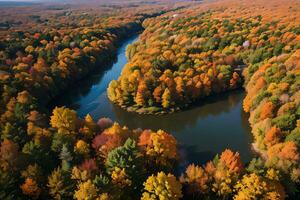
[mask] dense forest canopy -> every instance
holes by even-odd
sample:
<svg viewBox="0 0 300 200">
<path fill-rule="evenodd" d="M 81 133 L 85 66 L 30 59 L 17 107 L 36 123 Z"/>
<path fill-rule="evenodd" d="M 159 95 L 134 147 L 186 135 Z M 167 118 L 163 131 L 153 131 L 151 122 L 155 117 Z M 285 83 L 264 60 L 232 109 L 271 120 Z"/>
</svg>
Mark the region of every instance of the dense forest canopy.
<svg viewBox="0 0 300 200">
<path fill-rule="evenodd" d="M 248 167 L 249 172 L 253 165 L 263 165 L 267 170 L 275 168 L 283 179 L 288 179 L 290 186 L 295 182 L 294 186 L 286 188 L 288 193 L 296 190 L 298 182 L 295 178 L 299 172 L 299 111 L 300 65 L 299 61 L 300 51 L 300 26 L 298 6 L 300 2 L 294 1 L 285 2 L 281 1 L 273 1 L 269 4 L 264 1 L 242 1 L 237 4 L 235 1 L 223 1 L 205 4 L 193 9 L 189 8 L 167 13 L 158 17 L 145 20 L 143 24 L 145 30 L 137 42 L 129 46 L 126 53 L 129 62 L 124 68 L 119 79 L 111 82 L 107 92 L 111 101 L 130 111 L 146 114 L 174 112 L 183 108 L 210 95 L 235 89 L 244 86 L 247 93 L 243 105 L 244 111 L 250 113 L 249 120 L 254 138 L 253 148 L 260 154 L 259 160 L 252 160 Z M 253 194 L 244 194 L 250 191 L 242 191 L 236 194 L 236 199 L 242 199 L 254 195 L 256 199 L 260 197 Z M 200 191 L 204 196 L 211 193 L 208 191 Z M 238 186 L 240 190 L 245 190 L 244 185 Z M 190 180 L 185 184 L 191 189 Z M 279 194 L 278 198 L 285 198 Z M 197 178 L 192 182 L 201 180 Z M 258 174 L 258 169 L 253 170 Z"/>
<path fill-rule="evenodd" d="M 0 153 L 0 199 L 102 199 L 175 199 L 234 199 L 238 200 L 263 199 L 299 199 L 300 176 L 300 5 L 298 0 L 275 0 L 271 2 L 260 0 L 181 1 L 163 0 L 146 1 L 132 0 L 126 1 L 95 1 L 77 3 L 51 3 L 17 7 L 0 7 L 0 130 L 1 134 Z M 90 74 L 96 67 L 101 66 L 114 58 L 121 40 L 143 29 L 138 41 L 128 46 L 126 54 L 129 61 L 118 80 L 111 81 L 107 92 L 110 100 L 128 110 L 147 114 L 172 112 L 183 109 L 197 101 L 204 101 L 206 96 L 242 88 L 247 92 L 242 107 L 248 113 L 253 135 L 253 145 L 257 153 L 249 163 L 243 163 L 238 152 L 226 149 L 203 166 L 191 164 L 179 175 L 177 170 L 180 159 L 178 143 L 172 134 L 162 130 L 130 129 L 106 118 L 94 119 L 88 114 L 81 120 L 75 111 L 61 106 L 49 111 L 47 103 L 75 83 Z"/>
</svg>

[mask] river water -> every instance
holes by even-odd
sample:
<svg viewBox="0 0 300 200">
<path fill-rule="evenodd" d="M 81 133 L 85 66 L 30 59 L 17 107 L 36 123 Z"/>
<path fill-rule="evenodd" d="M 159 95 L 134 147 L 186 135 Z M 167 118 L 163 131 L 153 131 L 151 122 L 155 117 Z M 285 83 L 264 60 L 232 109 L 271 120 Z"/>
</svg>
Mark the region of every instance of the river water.
<svg viewBox="0 0 300 200">
<path fill-rule="evenodd" d="M 197 105 L 187 110 L 180 112 L 161 116 L 141 115 L 134 113 L 130 113 L 111 103 L 108 99 L 106 93 L 106 89 L 109 83 L 113 79 L 117 79 L 127 61 L 125 54 L 126 46 L 136 41 L 139 36 L 135 36 L 123 42 L 119 49 L 116 60 L 107 71 L 93 74 L 86 79 L 81 81 L 77 84 L 69 91 L 64 93 L 61 97 L 56 100 L 56 105 L 61 106 L 65 106 L 75 109 L 80 117 L 84 117 L 88 113 L 96 120 L 102 117 L 108 117 L 122 125 L 126 125 L 130 128 L 139 128 L 156 130 L 161 129 L 173 134 L 179 143 L 181 156 L 181 167 L 189 163 L 195 163 L 202 164 L 207 161 L 212 159 L 217 153 L 221 153 L 224 149 L 229 148 L 235 151 L 239 151 L 243 161 L 248 162 L 251 157 L 251 142 L 252 140 L 248 121 L 248 117 L 242 110 L 242 101 L 245 93 L 241 90 L 206 98 Z M 100 69 L 104 66 L 99 66 Z"/>
</svg>

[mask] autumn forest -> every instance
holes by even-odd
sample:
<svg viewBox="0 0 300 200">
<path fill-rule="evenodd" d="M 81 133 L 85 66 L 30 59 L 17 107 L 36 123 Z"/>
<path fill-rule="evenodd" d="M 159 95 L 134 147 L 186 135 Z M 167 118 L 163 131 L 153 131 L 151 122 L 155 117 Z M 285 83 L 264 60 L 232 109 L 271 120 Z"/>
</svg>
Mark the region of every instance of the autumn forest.
<svg viewBox="0 0 300 200">
<path fill-rule="evenodd" d="M 269 200 L 300 199 L 300 2 L 296 0 L 205 0 L 201 1 L 183 0 L 156 0 L 152 1 L 130 0 L 107 0 L 67 1 L 22 1 L 18 2 L 0 1 L 0 193 L 0 199 L 7 200 L 31 199 L 122 200 L 177 200 L 181 199 L 228 200 Z M 245 144 L 234 145 L 223 138 L 229 137 L 233 142 L 239 139 L 225 134 L 234 130 L 230 123 L 230 116 L 223 113 L 232 113 L 233 108 L 222 108 L 225 104 L 221 104 L 214 110 L 225 109 L 218 113 L 205 109 L 205 105 L 212 104 L 237 92 L 241 93 L 241 103 L 234 106 L 238 118 L 245 117 L 249 133 L 233 131 L 239 135 L 244 134 L 250 159 L 237 147 Z M 191 136 L 186 130 L 198 136 L 188 141 L 203 140 L 193 159 L 187 156 L 192 154 L 182 139 Z M 193 109 L 195 113 L 204 109 L 207 114 L 201 118 L 191 115 L 196 120 L 191 123 L 184 118 Z M 60 98 L 75 99 L 69 92 L 82 87 L 84 91 L 78 94 L 73 104 L 61 103 Z M 217 129 L 219 139 L 207 128 L 197 127 L 204 122 L 216 127 L 219 120 L 223 126 Z M 212 140 L 220 144 L 222 150 L 215 153 Z M 200 150 L 208 136 L 211 142 L 205 150 Z M 174 128 L 176 124 L 182 124 L 180 137 Z M 96 74 L 99 78 L 86 86 L 79 84 L 94 79 Z M 95 115 L 101 109 L 112 117 Z M 146 126 L 142 122 L 137 119 L 148 119 Z M 121 46 L 127 41 L 132 41 L 125 47 Z M 121 112 L 126 120 L 119 120 Z"/>
</svg>

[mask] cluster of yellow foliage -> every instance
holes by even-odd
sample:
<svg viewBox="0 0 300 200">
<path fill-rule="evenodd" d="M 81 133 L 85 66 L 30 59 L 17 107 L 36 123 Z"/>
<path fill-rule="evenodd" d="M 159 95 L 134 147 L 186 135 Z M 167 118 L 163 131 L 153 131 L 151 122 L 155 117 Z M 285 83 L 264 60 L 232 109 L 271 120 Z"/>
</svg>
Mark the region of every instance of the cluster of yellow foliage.
<svg viewBox="0 0 300 200">
<path fill-rule="evenodd" d="M 59 107 L 61 108 L 56 107 L 53 111 L 53 116 L 52 114 L 50 124 L 53 126 L 51 127 L 57 128 L 58 132 L 62 134 L 75 134 L 77 119 L 77 115 L 75 111 L 64 107 Z"/>
<path fill-rule="evenodd" d="M 235 200 L 255 199 L 274 200 L 281 200 L 285 199 L 285 194 L 283 190 L 280 186 L 270 182 L 261 177 L 254 173 L 248 175 L 244 175 L 242 179 L 235 186 L 236 191 L 237 189 L 237 193 L 234 197 Z"/>
<path fill-rule="evenodd" d="M 192 194 L 195 193 L 199 192 L 202 193 L 206 193 L 209 188 L 208 184 L 209 180 L 209 175 L 202 167 L 191 164 L 186 168 L 185 175 L 182 175 L 180 178 L 180 182 L 188 184 L 191 188 L 188 192 Z"/>
<path fill-rule="evenodd" d="M 89 148 L 89 144 L 87 143 L 83 140 L 78 140 L 75 146 L 75 151 L 79 152 L 79 153 L 84 155 L 88 154 L 90 149 Z"/>
<path fill-rule="evenodd" d="M 123 188 L 131 185 L 131 181 L 126 174 L 125 169 L 121 169 L 117 167 L 115 167 L 115 168 L 112 172 L 111 174 L 112 182 L 117 185 L 121 188 Z"/>
<path fill-rule="evenodd" d="M 177 200 L 183 197 L 181 190 L 182 187 L 179 181 L 177 181 L 175 176 L 170 174 L 167 175 L 163 172 L 159 172 L 156 176 L 154 175 L 150 176 L 146 181 L 144 184 L 144 188 L 145 192 L 143 193 L 142 200 L 152 200 L 156 199 L 165 200 Z"/>
<path fill-rule="evenodd" d="M 178 155 L 177 154 L 177 142 L 175 138 L 171 135 L 162 130 L 158 130 L 157 132 L 152 132 L 148 130 L 146 130 L 140 135 L 138 144 L 143 150 L 147 156 L 151 157 L 156 160 L 156 162 L 166 165 L 169 160 L 173 159 L 177 159 Z"/>
<path fill-rule="evenodd" d="M 88 180 L 88 181 L 82 183 L 78 185 L 78 189 L 74 194 L 74 199 L 81 200 L 93 200 L 97 198 L 97 194 L 98 190 L 95 185 L 90 181 L 92 180 Z"/>
</svg>

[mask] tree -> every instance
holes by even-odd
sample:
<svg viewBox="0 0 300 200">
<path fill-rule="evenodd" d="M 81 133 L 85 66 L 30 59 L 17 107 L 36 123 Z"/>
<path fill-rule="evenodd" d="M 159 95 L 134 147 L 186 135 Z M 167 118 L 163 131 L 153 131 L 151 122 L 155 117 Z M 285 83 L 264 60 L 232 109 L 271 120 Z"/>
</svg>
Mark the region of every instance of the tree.
<svg viewBox="0 0 300 200">
<path fill-rule="evenodd" d="M 136 45 L 132 44 L 131 44 L 127 46 L 126 51 L 126 56 L 128 60 L 132 60 L 131 59 L 134 55 L 136 52 Z"/>
<path fill-rule="evenodd" d="M 142 173 L 143 175 L 142 161 L 137 148 L 136 145 L 135 141 L 129 138 L 128 138 L 123 146 L 115 148 L 115 149 L 110 152 L 109 153 L 105 165 L 107 169 L 110 174 L 116 169 L 116 167 L 123 170 L 124 169 L 126 174 L 135 182 L 138 182 L 143 178 Z"/>
<path fill-rule="evenodd" d="M 145 105 L 145 104 L 147 100 L 148 95 L 149 97 L 149 92 L 145 81 L 140 81 L 138 85 L 137 92 L 135 97 L 135 101 L 137 105 L 141 106 Z"/>
<path fill-rule="evenodd" d="M 5 139 L 5 140 L 1 142 L 0 151 L 0 166 L 4 171 L 8 170 L 12 170 L 16 169 L 16 165 L 18 156 L 18 145 L 13 142 L 9 140 Z"/>
<path fill-rule="evenodd" d="M 183 95 L 185 90 L 184 86 L 185 87 L 183 79 L 181 77 L 177 77 L 175 78 L 176 86 L 176 90 L 177 94 L 180 98 L 181 100 L 183 97 Z"/>
<path fill-rule="evenodd" d="M 179 181 L 177 181 L 175 176 L 171 174 L 166 175 L 164 172 L 159 172 L 156 176 L 152 175 L 148 178 L 144 184 L 144 192 L 141 199 L 143 200 L 154 199 L 159 199 L 161 200 L 166 199 L 175 200 L 179 199 L 183 197 L 181 189 L 182 189 L 182 187 Z"/>
<path fill-rule="evenodd" d="M 48 178 L 48 182 L 47 186 L 49 189 L 49 193 L 51 196 L 52 197 L 57 200 L 61 200 L 66 198 L 70 198 L 72 196 L 73 186 L 72 180 L 69 177 L 61 168 L 58 168 L 54 170 Z"/>
<path fill-rule="evenodd" d="M 0 168 L 0 199 L 11 200 L 22 199 L 18 197 L 22 195 L 19 194 L 19 188 L 15 186 L 18 186 L 18 178 L 15 173 L 4 171 Z"/>
<path fill-rule="evenodd" d="M 98 190 L 96 186 L 90 181 L 92 180 L 87 180 L 89 181 L 83 182 L 78 184 L 77 189 L 74 194 L 74 199 L 81 200 L 93 200 L 97 198 L 98 194 Z"/>
<path fill-rule="evenodd" d="M 79 130 L 79 132 L 83 134 L 85 138 L 90 139 L 91 139 L 98 130 L 99 129 L 97 125 L 94 121 L 92 117 L 88 114 L 87 114 L 83 121 L 80 123 L 83 123 L 83 128 L 82 126 Z"/>
<path fill-rule="evenodd" d="M 243 110 L 248 113 L 249 112 L 251 108 L 252 100 L 249 94 L 247 94 L 243 101 Z"/>
<path fill-rule="evenodd" d="M 41 192 L 41 190 L 37 184 L 34 180 L 30 178 L 26 178 L 25 183 L 21 185 L 21 187 L 23 194 L 24 194 L 32 198 L 33 199 L 38 199 Z"/>
<path fill-rule="evenodd" d="M 140 135 L 138 144 L 142 149 L 147 157 L 152 161 L 153 161 L 157 164 L 170 167 L 173 163 L 172 161 L 176 160 L 178 155 L 177 152 L 177 143 L 175 138 L 170 134 L 162 130 L 159 130 L 155 133 L 148 133 L 151 131 L 145 131 Z"/>
<path fill-rule="evenodd" d="M 97 172 L 98 168 L 97 164 L 95 160 L 96 159 L 85 159 L 81 164 L 79 167 L 80 169 L 88 172 L 89 173 L 94 172 L 92 171 Z"/>
<path fill-rule="evenodd" d="M 151 134 L 152 136 L 152 131 L 150 130 L 145 130 L 140 134 L 139 139 L 138 145 L 141 149 L 142 148 L 143 151 L 146 151 L 147 150 L 147 146 L 148 146 L 152 145 Z"/>
<path fill-rule="evenodd" d="M 17 101 L 22 104 L 27 104 L 31 102 L 32 101 L 32 97 L 28 91 L 21 91 L 23 92 L 19 92 L 17 97 Z"/>
<path fill-rule="evenodd" d="M 292 141 L 287 141 L 289 142 L 275 144 L 275 145 L 268 149 L 267 153 L 268 159 L 266 163 L 267 166 L 276 166 L 276 168 L 281 169 L 286 172 L 299 162 L 300 158 L 300 156 L 297 145 L 296 143 Z"/>
<path fill-rule="evenodd" d="M 117 97 L 116 93 L 116 89 L 118 85 L 118 82 L 116 80 L 112 80 L 109 85 L 107 90 L 107 94 L 109 99 L 114 102 L 117 100 L 118 100 Z"/>
<path fill-rule="evenodd" d="M 63 146 L 60 153 L 60 158 L 62 162 L 62 170 L 65 171 L 69 171 L 71 166 L 70 165 L 70 160 L 71 162 L 73 158 L 66 145 L 63 145 Z"/>
<path fill-rule="evenodd" d="M 271 118 L 273 115 L 273 111 L 275 108 L 275 107 L 272 102 L 267 102 L 265 103 L 264 103 L 261 109 L 260 118 L 262 120 L 266 119 L 267 118 Z"/>
<path fill-rule="evenodd" d="M 125 171 L 125 169 L 121 169 L 117 167 L 114 167 L 116 168 L 112 171 L 111 175 L 112 183 L 117 185 L 117 186 L 121 188 L 125 188 L 129 186 L 131 186 L 132 182 L 128 176 Z"/>
<path fill-rule="evenodd" d="M 238 182 L 235 186 L 237 193 L 234 197 L 235 200 L 254 199 L 268 199 L 281 200 L 285 199 L 285 194 L 283 190 L 282 191 L 282 186 L 278 184 L 272 183 L 268 181 L 254 173 L 250 174 L 247 174 L 243 176 L 242 180 Z"/>
<path fill-rule="evenodd" d="M 299 126 L 292 131 L 291 132 L 285 139 L 285 141 L 293 141 L 298 144 L 299 147 L 300 145 L 300 126 Z M 300 123 L 300 120 L 298 120 L 299 121 Z"/>
<path fill-rule="evenodd" d="M 232 77 L 230 80 L 230 88 L 233 89 L 237 88 L 238 84 L 240 80 L 240 77 L 237 72 L 233 72 Z"/>
<path fill-rule="evenodd" d="M 163 91 L 161 86 L 157 86 L 154 90 L 153 92 L 153 96 L 156 102 L 159 103 L 161 102 L 162 91 Z"/>
<path fill-rule="evenodd" d="M 122 137 L 118 135 L 112 135 L 104 133 L 98 135 L 93 139 L 92 146 L 99 154 L 105 158 L 106 158 L 109 152 L 117 147 L 121 146 L 124 142 Z"/>
<path fill-rule="evenodd" d="M 25 179 L 30 178 L 33 180 L 34 180 L 38 183 L 42 183 L 44 179 L 42 171 L 42 169 L 36 164 L 32 165 L 28 165 L 26 169 L 21 172 L 21 176 Z"/>
<path fill-rule="evenodd" d="M 171 104 L 171 94 L 168 88 L 166 88 L 162 96 L 162 106 L 165 108 L 169 108 Z"/>
<path fill-rule="evenodd" d="M 67 108 L 63 107 L 60 108 L 56 107 L 53 111 L 53 113 L 51 117 L 51 121 L 50 122 L 53 128 L 57 128 L 58 132 L 58 133 L 65 134 L 73 134 L 76 129 L 76 124 L 78 119 L 77 116 L 76 112 Z"/>
<path fill-rule="evenodd" d="M 264 140 L 266 144 L 268 147 L 269 148 L 274 145 L 280 142 L 281 136 L 281 130 L 275 126 L 273 126 L 266 134 Z"/>
<path fill-rule="evenodd" d="M 194 194 L 198 193 L 202 194 L 207 192 L 209 188 L 208 181 L 209 183 L 209 176 L 205 170 L 202 167 L 191 164 L 186 169 L 185 174 L 181 175 L 180 180 L 180 182 L 188 186 L 187 193 L 190 194 L 194 195 Z"/>
<path fill-rule="evenodd" d="M 88 145 L 84 140 L 78 140 L 76 143 L 74 150 L 75 148 L 75 152 L 79 152 L 77 153 L 84 155 L 88 155 L 89 151 L 90 151 L 89 147 L 89 143 Z"/>
<path fill-rule="evenodd" d="M 221 153 L 220 162 L 224 164 L 229 170 L 229 171 L 233 173 L 237 173 L 241 172 L 242 169 L 243 171 L 243 164 L 240 158 L 240 156 L 238 152 L 235 153 L 228 149 L 227 149 Z"/>
<path fill-rule="evenodd" d="M 295 114 L 284 114 L 286 115 L 282 115 L 272 119 L 273 124 L 274 124 L 279 128 L 284 131 L 285 130 L 290 130 L 294 128 L 296 123 L 296 118 Z"/>
</svg>

